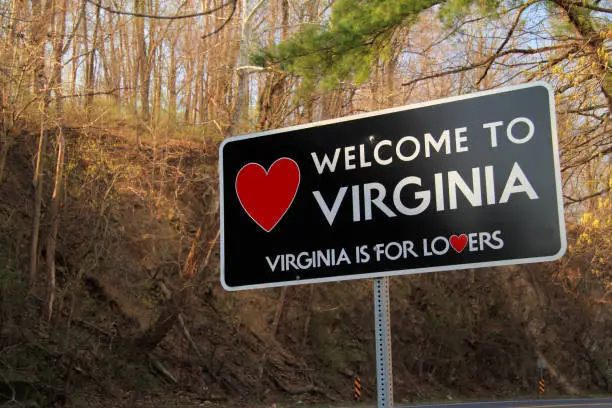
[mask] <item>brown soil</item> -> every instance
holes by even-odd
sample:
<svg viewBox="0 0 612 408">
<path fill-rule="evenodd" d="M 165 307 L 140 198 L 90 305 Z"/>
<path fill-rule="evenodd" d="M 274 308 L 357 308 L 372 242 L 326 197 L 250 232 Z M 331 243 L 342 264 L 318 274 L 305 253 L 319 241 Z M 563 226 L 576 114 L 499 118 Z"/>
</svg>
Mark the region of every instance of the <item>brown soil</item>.
<svg viewBox="0 0 612 408">
<path fill-rule="evenodd" d="M 66 183 L 56 258 L 58 286 L 54 318 L 48 323 L 40 319 L 46 285 L 44 255 L 35 289 L 29 296 L 22 277 L 26 276 L 33 201 L 32 176 L 37 134 L 23 133 L 11 149 L 0 190 L 0 371 L 3 387 L 31 390 L 23 400 L 36 400 L 40 406 L 92 407 L 223 406 L 351 402 L 353 376 L 360 375 L 363 387 L 362 401 L 376 401 L 372 291 L 370 280 L 290 287 L 281 306 L 281 289 L 225 293 L 218 281 L 218 254 L 215 238 L 218 230 L 217 175 L 217 148 L 174 142 L 137 148 L 121 137 L 90 129 L 86 139 L 80 130 L 70 130 Z M 547 394 L 579 394 L 612 392 L 612 304 L 594 301 L 601 288 L 597 280 L 561 273 L 559 263 L 398 277 L 391 279 L 394 387 L 396 401 L 522 397 L 536 395 L 538 356 L 549 362 Z M 169 307 L 168 290 L 176 299 L 189 292 L 179 304 L 184 326 L 178 321 L 150 353 L 133 346 Z M 202 253 L 211 251 L 208 264 L 199 266 L 197 276 L 186 284 L 181 274 L 198 227 L 202 229 Z M 53 164 L 49 164 L 45 179 L 45 203 L 50 203 Z M 49 227 L 45 206 L 40 237 L 45 237 Z M 585 271 L 578 258 L 570 270 Z M 273 323 L 277 313 L 281 315 L 276 328 Z"/>
</svg>

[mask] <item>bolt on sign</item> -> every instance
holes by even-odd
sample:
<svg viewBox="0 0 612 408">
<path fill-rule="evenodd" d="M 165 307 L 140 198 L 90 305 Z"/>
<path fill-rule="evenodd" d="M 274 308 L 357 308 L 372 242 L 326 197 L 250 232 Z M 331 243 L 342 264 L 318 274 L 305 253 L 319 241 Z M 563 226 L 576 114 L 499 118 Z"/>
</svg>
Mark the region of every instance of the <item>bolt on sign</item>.
<svg viewBox="0 0 612 408">
<path fill-rule="evenodd" d="M 225 139 L 220 147 L 221 283 L 226 290 L 236 290 L 504 265 L 555 260 L 562 256 L 566 248 L 553 92 L 545 82 L 521 85 L 355 116 Z"/>
</svg>

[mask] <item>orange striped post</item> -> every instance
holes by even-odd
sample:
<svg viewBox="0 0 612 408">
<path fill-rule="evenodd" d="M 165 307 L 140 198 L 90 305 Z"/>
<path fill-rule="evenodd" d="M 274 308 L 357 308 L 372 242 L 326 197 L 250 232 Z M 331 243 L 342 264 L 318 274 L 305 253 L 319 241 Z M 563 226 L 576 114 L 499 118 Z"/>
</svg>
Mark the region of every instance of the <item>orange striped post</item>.
<svg viewBox="0 0 612 408">
<path fill-rule="evenodd" d="M 539 392 L 540 394 L 544 394 L 545 392 L 545 382 L 543 378 L 539 380 Z"/>
<path fill-rule="evenodd" d="M 361 381 L 359 376 L 355 376 L 354 378 L 353 385 L 354 390 L 353 399 L 354 401 L 358 401 L 360 399 L 361 395 Z"/>
</svg>

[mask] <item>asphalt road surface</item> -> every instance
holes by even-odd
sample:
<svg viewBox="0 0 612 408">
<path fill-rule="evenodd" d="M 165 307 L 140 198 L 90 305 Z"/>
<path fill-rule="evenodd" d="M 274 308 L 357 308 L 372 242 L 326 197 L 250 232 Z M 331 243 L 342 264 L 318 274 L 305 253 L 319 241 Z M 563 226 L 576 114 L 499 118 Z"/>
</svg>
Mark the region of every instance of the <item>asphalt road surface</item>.
<svg viewBox="0 0 612 408">
<path fill-rule="evenodd" d="M 511 401 L 485 402 L 457 403 L 424 404 L 412 405 L 404 405 L 400 404 L 394 405 L 394 408 L 577 408 L 582 407 L 605 408 L 612 408 L 612 397 L 610 398 L 572 399 L 551 399 Z"/>
</svg>

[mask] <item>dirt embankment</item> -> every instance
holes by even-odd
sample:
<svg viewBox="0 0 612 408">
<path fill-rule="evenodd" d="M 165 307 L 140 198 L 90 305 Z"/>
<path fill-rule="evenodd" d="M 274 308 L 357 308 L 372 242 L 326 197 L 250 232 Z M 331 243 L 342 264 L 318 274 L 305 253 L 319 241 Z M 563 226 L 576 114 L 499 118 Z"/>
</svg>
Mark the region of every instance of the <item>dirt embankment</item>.
<svg viewBox="0 0 612 408">
<path fill-rule="evenodd" d="M 9 152 L 5 176 L 0 187 L 0 370 L 4 400 L 11 399 L 13 389 L 44 406 L 152 406 L 156 403 L 196 405 L 206 401 L 217 404 L 268 404 L 351 400 L 353 375 L 361 376 L 364 401 L 376 399 L 372 292 L 371 281 L 358 281 L 232 293 L 224 292 L 218 282 L 217 152 L 177 141 L 138 149 L 124 139 L 91 130 L 86 137 L 79 131 L 69 132 L 66 184 L 57 248 L 57 299 L 51 323 L 40 319 L 46 287 L 44 245 L 36 287 L 29 297 L 23 281 L 27 269 L 33 200 L 32 181 L 36 134 L 23 134 Z M 597 299 L 601 286 L 578 257 L 570 267 L 564 263 L 398 277 L 391 279 L 393 362 L 396 401 L 417 401 L 442 398 L 496 398 L 535 395 L 538 357 L 548 361 L 548 393 L 612 393 L 612 304 Z M 45 203 L 50 203 L 53 163 L 48 163 L 45 175 Z M 42 238 L 50 228 L 47 207 L 43 207 Z"/>
</svg>

